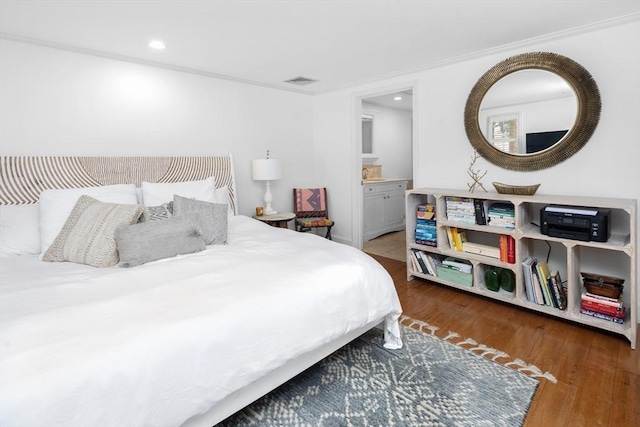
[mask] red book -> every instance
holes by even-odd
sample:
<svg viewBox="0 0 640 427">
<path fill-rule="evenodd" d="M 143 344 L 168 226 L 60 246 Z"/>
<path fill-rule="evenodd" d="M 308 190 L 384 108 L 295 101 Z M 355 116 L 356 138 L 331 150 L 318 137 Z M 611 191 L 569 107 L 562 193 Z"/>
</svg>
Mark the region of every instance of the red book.
<svg viewBox="0 0 640 427">
<path fill-rule="evenodd" d="M 588 310 L 594 311 L 611 316 L 624 319 L 625 311 L 624 306 L 620 309 L 611 306 L 595 303 L 591 301 L 586 300 L 582 300 L 581 304 L 581 308 Z"/>
<path fill-rule="evenodd" d="M 505 235 L 500 235 L 499 245 L 500 253 L 500 261 L 505 262 L 507 262 L 507 236 Z"/>
<path fill-rule="evenodd" d="M 511 236 L 506 236 L 507 238 L 507 262 L 511 264 L 515 264 L 515 239 Z"/>
</svg>

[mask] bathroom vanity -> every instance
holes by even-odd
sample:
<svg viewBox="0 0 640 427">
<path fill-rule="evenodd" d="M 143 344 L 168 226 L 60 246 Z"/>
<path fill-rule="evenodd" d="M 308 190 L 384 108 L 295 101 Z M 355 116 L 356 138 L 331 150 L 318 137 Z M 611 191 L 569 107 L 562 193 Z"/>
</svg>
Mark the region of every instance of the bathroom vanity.
<svg viewBox="0 0 640 427">
<path fill-rule="evenodd" d="M 363 235 L 364 241 L 367 241 L 387 233 L 397 231 L 405 230 L 405 192 L 407 188 L 407 180 L 399 179 L 375 178 L 363 179 L 363 208 L 364 230 Z"/>
</svg>

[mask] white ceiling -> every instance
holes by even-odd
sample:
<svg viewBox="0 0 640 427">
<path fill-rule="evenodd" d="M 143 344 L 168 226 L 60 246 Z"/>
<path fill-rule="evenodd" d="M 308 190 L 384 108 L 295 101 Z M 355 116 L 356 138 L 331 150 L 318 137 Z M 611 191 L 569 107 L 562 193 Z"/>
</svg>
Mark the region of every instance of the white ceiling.
<svg viewBox="0 0 640 427">
<path fill-rule="evenodd" d="M 2 38 L 33 43 L 92 54 L 164 66 L 185 71 L 310 93 L 320 93 L 426 68 L 471 55 L 617 18 L 640 14 L 640 0 L 501 0 L 491 1 L 469 0 L 406 0 L 334 1 L 328 0 L 180 1 L 0 0 L 0 30 Z M 316 79 L 317 83 L 305 86 L 294 86 L 283 81 L 299 76 Z M 162 51 L 154 51 L 146 45 L 151 39 L 162 39 L 168 47 Z"/>
</svg>

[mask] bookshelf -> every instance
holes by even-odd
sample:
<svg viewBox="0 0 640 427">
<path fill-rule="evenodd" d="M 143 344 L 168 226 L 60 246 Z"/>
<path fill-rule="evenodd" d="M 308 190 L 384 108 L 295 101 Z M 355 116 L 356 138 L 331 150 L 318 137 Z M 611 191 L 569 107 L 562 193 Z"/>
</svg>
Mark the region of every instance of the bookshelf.
<svg viewBox="0 0 640 427">
<path fill-rule="evenodd" d="M 631 348 L 635 349 L 638 318 L 637 285 L 637 200 L 629 199 L 540 195 L 529 196 L 500 194 L 493 192 L 480 192 L 470 193 L 466 191 L 428 188 L 418 188 L 406 191 L 407 280 L 422 279 L 448 286 L 563 319 L 622 335 L 630 341 Z M 547 205 L 578 206 L 611 210 L 611 236 L 606 242 L 582 241 L 544 235 L 540 231 L 540 209 Z M 580 312 L 583 287 L 581 272 L 586 272 L 616 277 L 624 279 L 623 301 L 626 308 L 625 320 L 622 324 L 585 315 Z M 558 271 L 566 287 L 566 310 L 530 301 L 527 297 L 523 262 L 527 257 L 548 260 L 549 269 Z M 493 203 L 509 203 L 513 205 L 515 221 L 512 229 L 501 226 L 481 225 L 457 219 L 449 219 L 447 215 L 447 201 L 453 198 L 482 200 L 484 206 Z M 472 264 L 472 282 L 471 286 L 421 272 L 410 260 L 416 250 L 440 258 L 452 257 Z M 515 242 L 515 259 L 513 263 L 480 253 L 462 252 L 451 248 L 447 232 L 452 228 L 463 231 L 467 241 L 482 246 L 499 248 L 502 235 L 510 236 Z M 436 213 L 436 246 L 425 245 L 416 243 L 415 235 L 418 205 L 433 205 Z M 516 285 L 513 292 L 489 290 L 484 283 L 485 272 L 493 267 L 514 271 Z"/>
</svg>

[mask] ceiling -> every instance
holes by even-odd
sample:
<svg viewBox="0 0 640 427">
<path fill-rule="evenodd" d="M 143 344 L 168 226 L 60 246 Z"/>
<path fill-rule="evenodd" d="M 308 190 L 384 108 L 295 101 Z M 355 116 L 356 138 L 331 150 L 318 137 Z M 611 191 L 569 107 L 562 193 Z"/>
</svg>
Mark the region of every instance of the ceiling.
<svg viewBox="0 0 640 427">
<path fill-rule="evenodd" d="M 165 67 L 200 74 L 308 93 L 321 93 L 423 69 L 533 39 L 619 18 L 638 19 L 640 1 L 594 0 L 464 0 L 373 0 L 367 1 L 297 0 L 263 1 L 223 0 L 178 1 L 16 0 L 0 0 L 0 36 L 4 39 L 38 44 L 68 50 Z M 319 80 L 313 84 L 299 86 L 283 82 L 299 76 Z M 152 50 L 147 44 L 155 38 L 164 41 L 167 47 L 161 51 Z"/>
</svg>

